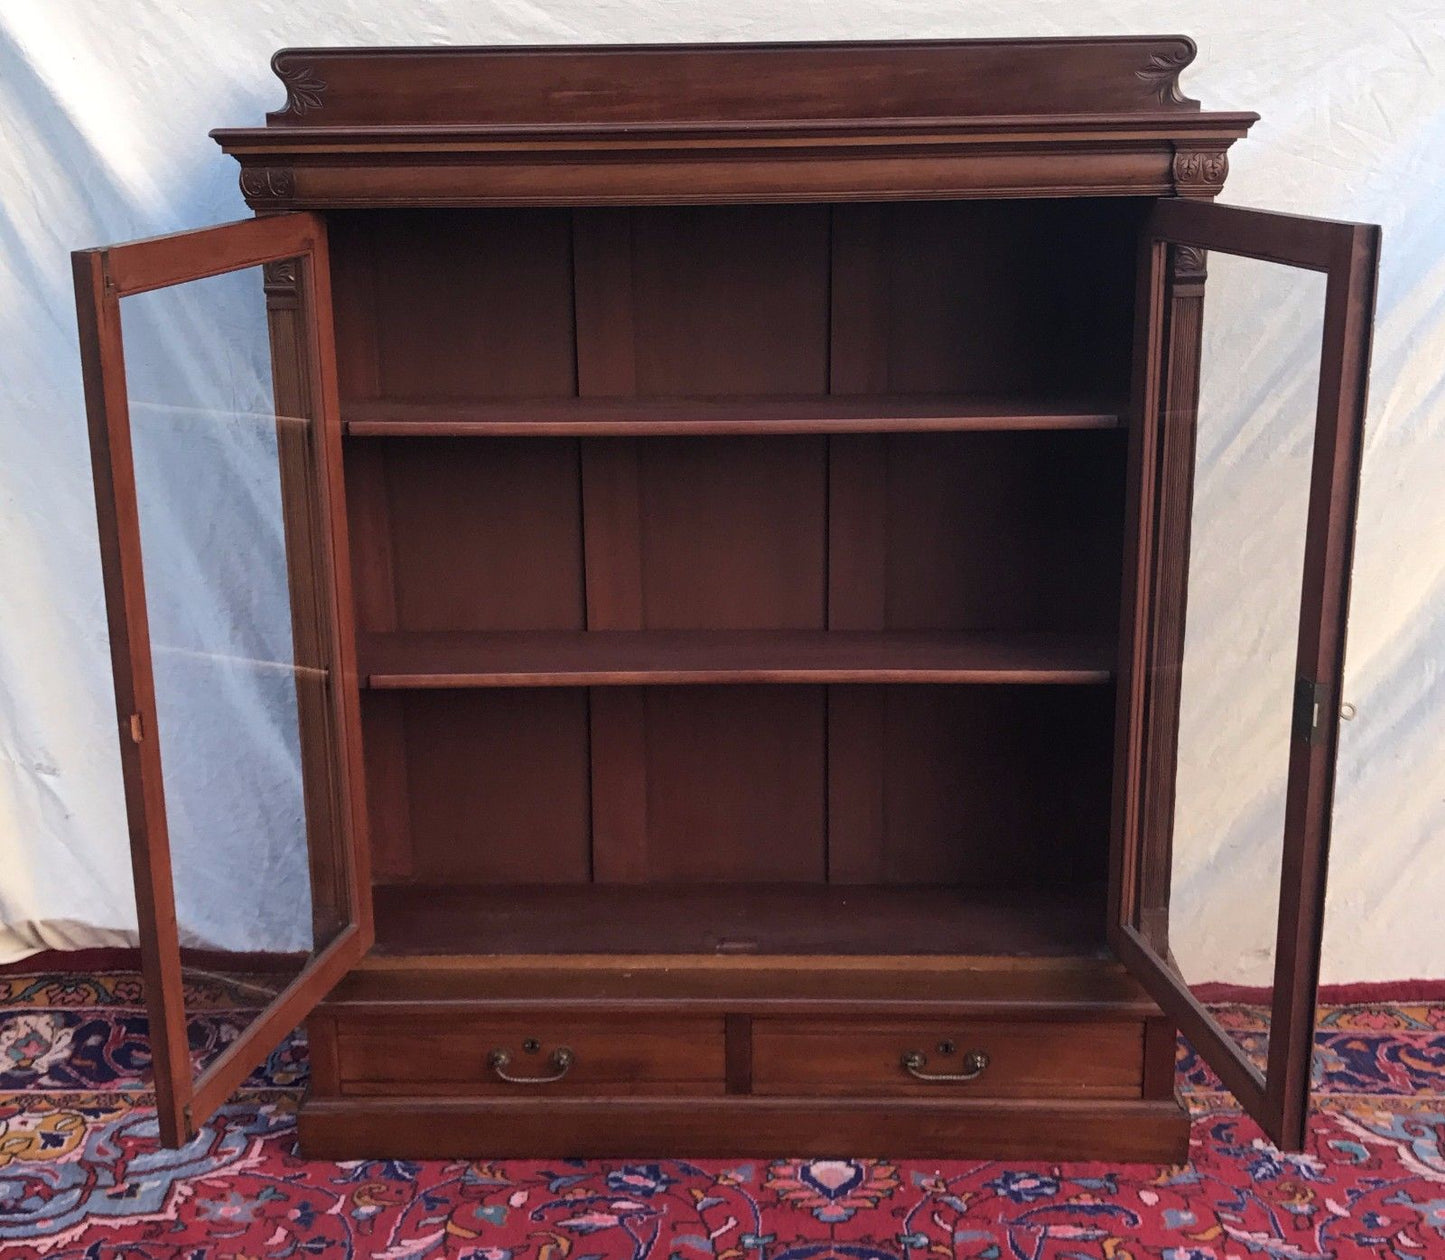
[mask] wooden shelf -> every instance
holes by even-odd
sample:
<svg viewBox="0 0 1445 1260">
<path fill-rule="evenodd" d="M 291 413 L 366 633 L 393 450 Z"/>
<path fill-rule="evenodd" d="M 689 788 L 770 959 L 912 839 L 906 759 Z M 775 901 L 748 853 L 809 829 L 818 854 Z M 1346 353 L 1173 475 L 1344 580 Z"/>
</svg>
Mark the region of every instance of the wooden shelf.
<svg viewBox="0 0 1445 1260">
<path fill-rule="evenodd" d="M 367 955 L 327 997 L 331 1005 L 384 1002 L 451 1001 L 506 1008 L 529 1003 L 565 1002 L 571 1010 L 606 1010 L 618 1001 L 664 1002 L 677 1011 L 878 1015 L 880 1007 L 893 1015 L 911 1014 L 952 1018 L 1008 1016 L 1028 1007 L 1030 1015 L 1149 1018 L 1158 1008 L 1108 951 L 1025 956 L 998 954 L 888 956 L 878 959 L 849 955 L 628 954 L 580 956 L 566 953 L 450 955 L 441 966 L 435 954 L 406 953 L 406 939 L 393 936 Z M 380 889 L 395 914 L 397 888 Z M 397 919 L 388 918 L 388 929 L 396 931 Z"/>
<path fill-rule="evenodd" d="M 474 402 L 385 400 L 347 403 L 343 408 L 346 433 L 352 437 L 569 436 L 712 435 L 1035 430 L 1087 430 L 1119 428 L 1121 421 L 1116 405 L 1076 401 L 1001 399 L 921 395 L 797 396 L 492 400 Z"/>
<path fill-rule="evenodd" d="M 359 642 L 360 674 L 373 689 L 725 684 L 972 683 L 1095 684 L 1108 681 L 1113 665 L 1113 646 L 1103 638 L 1076 635 L 1000 632 L 691 631 L 435 632 L 363 634 Z"/>
<path fill-rule="evenodd" d="M 1105 951 L 1105 895 L 1101 885 L 978 891 L 956 887 L 795 884 L 635 885 L 379 885 L 374 890 L 376 953 L 384 955 L 599 954 L 925 954 L 1039 956 L 1102 955 Z"/>
</svg>

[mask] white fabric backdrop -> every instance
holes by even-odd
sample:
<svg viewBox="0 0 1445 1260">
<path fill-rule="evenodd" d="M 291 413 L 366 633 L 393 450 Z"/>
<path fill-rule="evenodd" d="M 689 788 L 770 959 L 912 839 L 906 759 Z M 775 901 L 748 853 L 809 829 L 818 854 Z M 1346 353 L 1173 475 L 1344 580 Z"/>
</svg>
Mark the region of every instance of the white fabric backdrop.
<svg viewBox="0 0 1445 1260">
<path fill-rule="evenodd" d="M 1141 0 L 807 0 L 781 7 L 750 0 L 624 0 L 448 4 L 433 0 L 187 0 L 0 0 L 0 543 L 0 961 L 42 947 L 130 942 L 134 925 L 67 251 L 245 216 L 235 168 L 205 135 L 211 125 L 256 123 L 282 99 L 267 59 L 280 45 L 818 39 L 1189 32 L 1201 47 L 1183 86 L 1209 108 L 1258 110 L 1263 120 L 1232 152 L 1226 202 L 1383 223 L 1386 228 L 1346 691 L 1359 716 L 1344 726 L 1326 937 L 1326 981 L 1445 975 L 1445 261 L 1445 12 L 1438 0 L 1146 3 Z M 1272 914 L 1258 896 L 1277 869 L 1279 783 L 1291 664 L 1277 649 L 1293 632 L 1300 548 L 1277 541 L 1299 518 L 1303 436 L 1318 335 L 1318 293 L 1297 276 L 1259 278 L 1272 267 L 1212 258 L 1201 475 L 1183 734 L 1176 944 L 1190 977 L 1261 983 L 1268 978 Z M 252 687 L 223 716 L 213 680 L 211 718 L 197 717 L 174 768 L 203 810 L 173 822 L 188 939 L 237 949 L 289 945 L 305 936 L 301 862 L 284 844 L 297 801 L 285 696 Z M 279 593 L 264 430 L 238 422 L 191 433 L 200 472 L 152 526 L 185 614 L 172 627 L 181 646 L 274 653 Z M 166 401 L 259 410 L 259 371 L 229 298 L 220 304 L 160 303 L 146 328 Z M 197 600 L 196 549 L 244 527 L 229 594 Z M 206 774 L 205 747 L 242 731 L 258 749 L 241 774 Z"/>
</svg>

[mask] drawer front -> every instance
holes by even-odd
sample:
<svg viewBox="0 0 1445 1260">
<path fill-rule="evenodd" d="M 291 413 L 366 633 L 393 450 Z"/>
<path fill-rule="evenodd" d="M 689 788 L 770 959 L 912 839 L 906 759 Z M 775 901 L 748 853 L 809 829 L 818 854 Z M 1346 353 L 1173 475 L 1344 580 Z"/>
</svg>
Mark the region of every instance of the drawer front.
<svg viewBox="0 0 1445 1260">
<path fill-rule="evenodd" d="M 342 1094 L 355 1096 L 378 1094 L 492 1094 L 518 1096 L 721 1094 L 725 1083 L 724 1031 L 722 1018 L 571 1018 L 557 1013 L 486 1016 L 347 1012 L 337 1018 L 337 1064 Z"/>
<path fill-rule="evenodd" d="M 758 1019 L 752 1027 L 753 1092 L 768 1095 L 898 1095 L 923 1096 L 1139 1098 L 1142 1090 L 1143 1023 L 1112 1021 L 1082 1022 L 908 1020 L 904 1021 L 794 1020 Z"/>
</svg>

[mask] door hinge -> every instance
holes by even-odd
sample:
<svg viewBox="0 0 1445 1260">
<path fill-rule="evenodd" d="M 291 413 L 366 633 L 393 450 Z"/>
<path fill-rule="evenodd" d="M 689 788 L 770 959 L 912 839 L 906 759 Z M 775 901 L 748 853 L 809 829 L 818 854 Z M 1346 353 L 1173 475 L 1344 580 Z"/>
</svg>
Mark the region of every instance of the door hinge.
<svg viewBox="0 0 1445 1260">
<path fill-rule="evenodd" d="M 1293 735 L 1307 744 L 1313 743 L 1321 730 L 1325 689 L 1321 684 L 1311 679 L 1302 677 L 1297 679 L 1294 692 Z"/>
</svg>

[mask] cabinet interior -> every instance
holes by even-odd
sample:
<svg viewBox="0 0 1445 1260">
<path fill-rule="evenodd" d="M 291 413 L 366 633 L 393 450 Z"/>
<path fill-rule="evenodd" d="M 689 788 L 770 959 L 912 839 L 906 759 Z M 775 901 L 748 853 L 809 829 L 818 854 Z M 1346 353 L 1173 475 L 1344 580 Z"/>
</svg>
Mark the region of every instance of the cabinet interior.
<svg viewBox="0 0 1445 1260">
<path fill-rule="evenodd" d="M 1114 198 L 627 208 L 343 211 L 328 216 L 357 618 L 378 949 L 398 953 L 1080 954 L 1102 951 L 1110 805 L 1133 283 L 1142 201 Z"/>
</svg>

